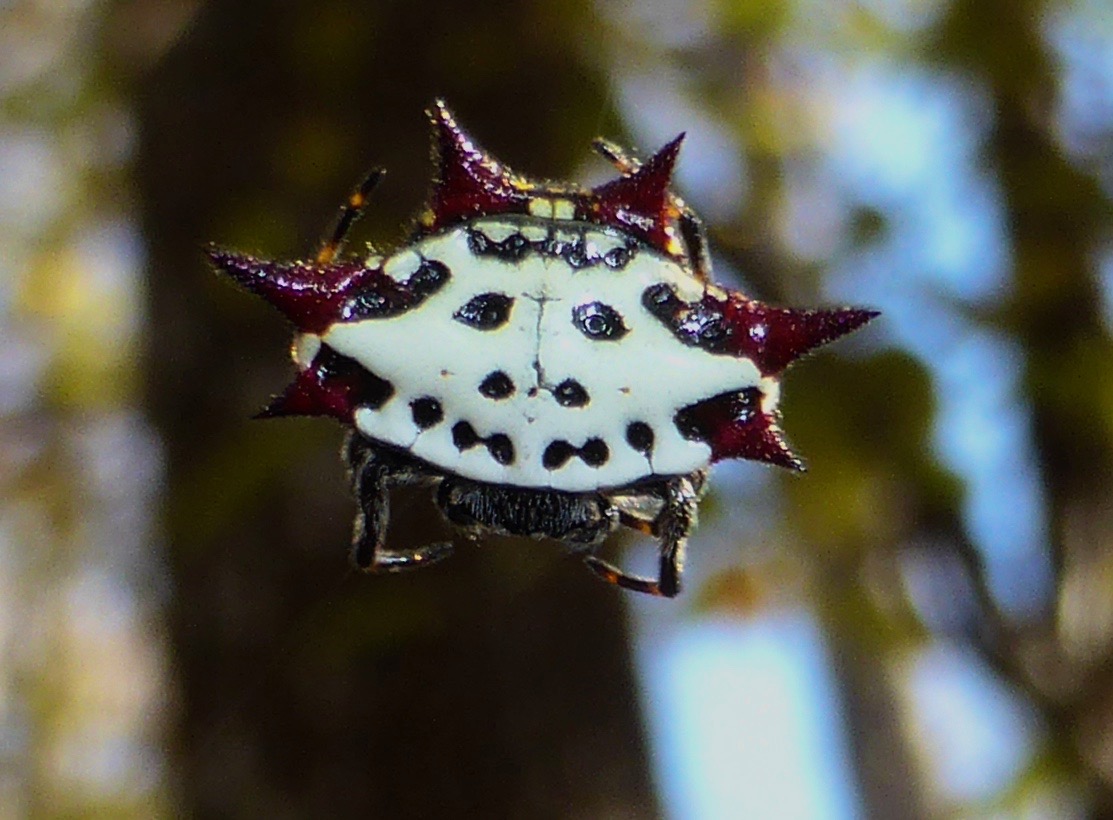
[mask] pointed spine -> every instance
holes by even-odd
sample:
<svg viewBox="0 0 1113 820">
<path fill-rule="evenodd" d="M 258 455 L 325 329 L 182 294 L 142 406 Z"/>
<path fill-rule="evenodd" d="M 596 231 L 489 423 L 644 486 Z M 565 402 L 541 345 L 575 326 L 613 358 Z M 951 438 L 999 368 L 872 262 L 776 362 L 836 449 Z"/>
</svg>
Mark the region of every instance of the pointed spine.
<svg viewBox="0 0 1113 820">
<path fill-rule="evenodd" d="M 878 311 L 856 308 L 843 308 L 812 310 L 773 307 L 747 299 L 736 293 L 730 293 L 729 298 L 718 306 L 730 331 L 732 352 L 736 355 L 743 355 L 755 362 L 764 375 L 774 375 L 783 371 L 794 361 L 816 349 L 858 329 L 879 315 Z"/>
<path fill-rule="evenodd" d="M 670 197 L 669 188 L 678 154 L 685 135 L 681 133 L 632 173 L 595 188 L 584 205 L 581 218 L 618 227 L 639 237 L 663 253 L 678 255 L 681 251 L 672 226 L 679 214 Z"/>
<path fill-rule="evenodd" d="M 393 396 L 394 389 L 389 383 L 369 372 L 352 359 L 341 356 L 327 347 L 323 347 L 307 368 L 300 370 L 293 383 L 257 414 L 255 418 L 271 418 L 294 415 L 331 417 L 350 424 L 358 407 L 380 407 Z"/>
<path fill-rule="evenodd" d="M 723 394 L 682 409 L 677 415 L 676 422 L 682 434 L 689 439 L 702 441 L 710 447 L 712 462 L 730 459 L 756 460 L 796 471 L 804 471 L 803 462 L 792 452 L 785 440 L 775 415 L 762 409 L 762 394 L 757 388 L 749 388 L 738 392 Z"/>
<path fill-rule="evenodd" d="M 320 265 L 312 262 L 279 262 L 264 260 L 210 246 L 206 252 L 214 267 L 245 289 L 263 298 L 281 312 L 303 332 L 321 333 L 332 323 L 345 318 L 345 308 L 352 299 L 358 297 L 366 301 L 374 298 L 383 303 L 402 302 L 408 298 L 399 286 L 378 268 L 368 268 L 355 261 Z"/>
<path fill-rule="evenodd" d="M 435 230 L 471 217 L 510 212 L 528 212 L 529 186 L 484 151 L 459 125 L 443 101 L 438 99 L 428 113 L 432 122 L 434 155 L 437 172 L 428 211 L 422 219 L 424 228 Z"/>
</svg>

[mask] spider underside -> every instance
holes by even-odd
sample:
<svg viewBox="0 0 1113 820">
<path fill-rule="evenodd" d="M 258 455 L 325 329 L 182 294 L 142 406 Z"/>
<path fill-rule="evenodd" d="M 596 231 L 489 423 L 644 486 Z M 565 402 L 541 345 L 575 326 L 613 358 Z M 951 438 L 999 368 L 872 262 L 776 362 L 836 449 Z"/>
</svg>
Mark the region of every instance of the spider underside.
<svg viewBox="0 0 1113 820">
<path fill-rule="evenodd" d="M 585 564 L 605 580 L 631 590 L 672 598 L 679 593 L 686 542 L 697 520 L 697 507 L 705 485 L 706 469 L 686 475 L 646 480 L 629 487 L 585 493 L 493 485 L 446 473 L 393 447 L 372 442 L 353 429 L 348 435 L 342 451 L 358 506 L 353 535 L 352 560 L 359 569 L 370 572 L 395 572 L 426 566 L 448 557 L 454 551 L 452 542 L 439 542 L 404 551 L 387 550 L 386 545 L 391 489 L 399 487 L 423 487 L 435 490 L 434 500 L 444 517 L 470 540 L 491 534 L 557 539 L 584 557 Z M 657 538 L 659 545 L 659 568 L 657 580 L 628 575 L 593 553 L 620 526 Z"/>
</svg>

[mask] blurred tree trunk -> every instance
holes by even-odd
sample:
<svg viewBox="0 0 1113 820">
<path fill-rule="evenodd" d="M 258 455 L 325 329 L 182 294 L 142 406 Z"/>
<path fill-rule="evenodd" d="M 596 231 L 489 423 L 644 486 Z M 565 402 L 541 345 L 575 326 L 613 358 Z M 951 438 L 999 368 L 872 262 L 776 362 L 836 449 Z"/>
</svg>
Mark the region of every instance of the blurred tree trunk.
<svg viewBox="0 0 1113 820">
<path fill-rule="evenodd" d="M 1113 817 L 1113 686 L 1113 624 L 1091 622 L 1081 652 L 1075 624 L 1061 620 L 1064 612 L 1104 612 L 1108 590 L 1102 568 L 1113 523 L 1109 502 L 1110 479 L 1113 474 L 1113 444 L 1107 431 L 1095 438 L 1089 418 L 1108 418 L 1109 366 L 1113 353 L 1102 317 L 1094 259 L 1108 226 L 1108 204 L 1096 179 L 1071 159 L 1056 137 L 1055 108 L 1061 72 L 1048 46 L 1049 16 L 1057 6 L 1047 0 L 963 0 L 952 5 L 927 52 L 948 65 L 959 67 L 986 84 L 992 103 L 994 120 L 985 158 L 999 179 L 1013 243 L 1015 287 L 1000 320 L 1026 351 L 1026 394 L 1033 410 L 1033 431 L 1047 498 L 1055 584 L 1040 616 L 1009 629 L 987 594 L 981 593 L 985 621 L 1005 627 L 986 630 L 978 642 L 985 657 L 1002 676 L 1026 694 L 1049 728 L 1049 751 L 1056 764 L 1084 789 L 1094 817 Z M 978 560 L 966 556 L 978 587 L 985 589 Z"/>
<path fill-rule="evenodd" d="M 336 455 L 341 435 L 325 421 L 250 423 L 247 417 L 288 379 L 287 333 L 279 319 L 205 270 L 200 250 L 210 239 L 274 256 L 304 254 L 363 169 L 377 163 L 392 170 L 367 219 L 379 234 L 418 206 L 429 177 L 423 107 L 443 93 L 487 144 L 555 175 L 597 127 L 601 81 L 576 62 L 575 42 L 589 13 L 551 17 L 544 4 L 490 3 L 461 17 L 455 3 L 213 3 L 141 88 L 140 187 L 150 254 L 150 406 L 166 440 L 170 510 L 165 526 L 174 583 L 168 608 L 180 699 L 173 765 L 183 812 L 200 816 L 647 817 L 658 812 L 648 775 L 620 595 L 547 545 L 515 543 L 463 549 L 445 565 L 407 576 L 364 578 L 346 574 L 345 552 L 353 509 Z M 424 500 L 409 498 L 396 505 L 392 540 L 399 545 L 439 536 Z"/>
</svg>

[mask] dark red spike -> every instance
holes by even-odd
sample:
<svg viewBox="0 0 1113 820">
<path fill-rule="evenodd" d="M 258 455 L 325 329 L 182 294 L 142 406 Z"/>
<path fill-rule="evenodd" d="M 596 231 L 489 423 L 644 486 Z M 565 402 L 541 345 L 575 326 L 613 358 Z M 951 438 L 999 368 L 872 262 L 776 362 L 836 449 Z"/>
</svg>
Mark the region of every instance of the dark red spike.
<svg viewBox="0 0 1113 820">
<path fill-rule="evenodd" d="M 299 372 L 294 382 L 257 414 L 254 418 L 270 418 L 295 415 L 331 417 L 347 423 L 352 423 L 354 410 L 361 406 L 379 407 L 389 399 L 394 391 L 390 384 L 359 366 L 355 361 L 341 356 L 328 348 L 322 348 L 309 367 Z"/>
<path fill-rule="evenodd" d="M 854 308 L 811 310 L 772 307 L 732 293 L 729 299 L 717 305 L 731 331 L 731 346 L 735 355 L 744 355 L 754 360 L 764 375 L 774 375 L 784 370 L 789 364 L 815 349 L 860 328 L 878 315 L 878 311 Z"/>
<path fill-rule="evenodd" d="M 706 442 L 712 450 L 712 461 L 731 459 L 743 459 L 756 460 L 797 471 L 805 470 L 803 463 L 788 447 L 775 417 L 761 409 L 762 396 L 760 390 L 753 388 L 733 393 L 723 394 L 683 409 L 676 417 L 677 426 L 685 437 Z"/>
<path fill-rule="evenodd" d="M 434 152 L 437 171 L 429 209 L 422 221 L 426 228 L 437 229 L 470 217 L 509 212 L 528 212 L 529 186 L 488 154 L 461 128 L 442 100 L 436 100 L 432 109 L 428 112 L 433 125 Z"/>
<path fill-rule="evenodd" d="M 734 419 L 719 428 L 711 441 L 713 461 L 735 458 L 756 460 L 800 472 L 806 469 L 801 459 L 790 449 L 776 420 L 768 414 L 758 413 L 748 419 Z"/>
<path fill-rule="evenodd" d="M 676 254 L 679 250 L 672 229 L 672 224 L 678 215 L 669 195 L 672 174 L 685 134 L 681 133 L 644 163 L 634 172 L 593 189 L 590 204 L 591 212 L 582 215 L 600 223 L 614 225 L 639 236 L 663 253 Z"/>
<path fill-rule="evenodd" d="M 358 291 L 396 288 L 392 281 L 378 269 L 368 268 L 355 261 L 323 265 L 311 262 L 279 262 L 264 260 L 210 246 L 206 252 L 215 267 L 246 289 L 262 297 L 285 315 L 302 331 L 320 333 L 339 318 L 342 304 Z"/>
<path fill-rule="evenodd" d="M 343 422 L 351 422 L 354 405 L 350 399 L 350 391 L 344 383 L 327 377 L 319 368 L 312 367 L 299 372 L 295 380 L 281 394 L 274 396 L 267 406 L 257 413 L 254 418 L 263 419 L 287 416 L 326 416 L 335 418 Z"/>
</svg>

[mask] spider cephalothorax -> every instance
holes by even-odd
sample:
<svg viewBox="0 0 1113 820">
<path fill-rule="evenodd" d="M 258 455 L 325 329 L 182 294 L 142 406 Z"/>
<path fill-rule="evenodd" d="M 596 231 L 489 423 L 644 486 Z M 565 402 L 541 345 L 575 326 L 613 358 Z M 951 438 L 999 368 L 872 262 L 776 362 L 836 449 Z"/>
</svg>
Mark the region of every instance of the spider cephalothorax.
<svg viewBox="0 0 1113 820">
<path fill-rule="evenodd" d="M 386 257 L 339 259 L 339 249 L 380 173 L 374 172 L 349 200 L 331 237 L 311 261 L 268 261 L 213 248 L 209 254 L 217 268 L 282 311 L 297 328 L 293 349 L 297 378 L 261 415 L 329 415 L 351 428 L 344 451 L 359 504 L 352 557 L 367 570 L 396 570 L 428 564 L 447 555 L 452 545 L 440 544 L 402 553 L 385 548 L 389 488 L 413 483 L 436 488 L 436 501 L 450 522 L 472 538 L 487 532 L 555 538 L 575 548 L 604 579 L 631 589 L 668 596 L 678 593 L 683 552 L 710 463 L 741 457 L 801 470 L 776 424 L 781 373 L 795 358 L 867 323 L 876 313 L 863 309 L 805 310 L 773 308 L 711 283 L 702 229 L 694 214 L 668 187 L 682 136 L 642 163 L 602 140 L 595 147 L 617 165 L 622 176 L 593 189 L 527 180 L 511 172 L 477 147 L 439 101 L 431 112 L 438 175 L 411 240 Z M 657 537 L 662 555 L 658 579 L 631 578 L 590 553 L 620 525 Z"/>
</svg>

